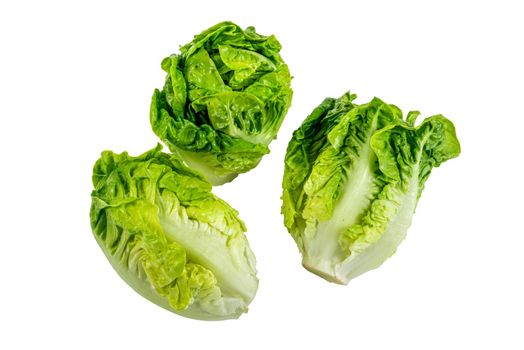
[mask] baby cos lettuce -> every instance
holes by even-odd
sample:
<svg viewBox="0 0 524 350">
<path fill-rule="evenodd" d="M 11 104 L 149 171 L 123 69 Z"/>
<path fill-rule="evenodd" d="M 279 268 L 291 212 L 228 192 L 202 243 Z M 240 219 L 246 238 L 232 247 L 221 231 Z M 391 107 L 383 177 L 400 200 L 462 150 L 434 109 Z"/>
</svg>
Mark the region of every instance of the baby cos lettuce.
<svg viewBox="0 0 524 350">
<path fill-rule="evenodd" d="M 109 261 L 120 276 L 141 295 L 164 308 L 186 317 L 208 320 L 236 318 L 244 312 L 255 295 L 258 285 L 255 268 L 255 259 L 244 234 L 246 228 L 234 209 L 211 193 L 211 184 L 200 175 L 183 164 L 176 156 L 162 153 L 161 146 L 157 147 L 137 157 L 105 151 L 94 167 L 92 201 L 90 216 L 94 236 Z"/>
<path fill-rule="evenodd" d="M 232 22 L 222 22 L 195 36 L 194 40 L 180 49 L 180 54 L 174 54 L 164 59 L 161 65 L 167 76 L 163 90 L 155 90 L 151 105 L 150 118 L 152 129 L 171 151 L 180 155 L 191 167 L 200 171 L 215 185 L 222 184 L 255 167 L 264 155 L 269 152 L 268 145 L 275 138 L 292 99 L 291 78 L 288 68 L 280 56 L 281 45 L 273 35 L 267 37 L 256 33 L 253 26 L 243 30 Z"/>
<path fill-rule="evenodd" d="M 453 124 L 441 115 L 431 116 L 415 127 L 415 122 L 418 112 L 409 112 L 405 120 L 399 109 L 376 98 L 369 103 L 361 105 L 354 104 L 355 95 L 347 93 L 338 99 L 328 98 L 312 112 L 294 133 L 287 150 L 283 183 L 283 212 L 286 226 L 296 242 L 303 257 L 303 266 L 312 272 L 330 281 L 343 284 L 363 273 L 379 266 L 394 253 L 406 234 L 418 201 L 431 170 L 446 161 L 459 155 L 460 147 Z"/>
</svg>

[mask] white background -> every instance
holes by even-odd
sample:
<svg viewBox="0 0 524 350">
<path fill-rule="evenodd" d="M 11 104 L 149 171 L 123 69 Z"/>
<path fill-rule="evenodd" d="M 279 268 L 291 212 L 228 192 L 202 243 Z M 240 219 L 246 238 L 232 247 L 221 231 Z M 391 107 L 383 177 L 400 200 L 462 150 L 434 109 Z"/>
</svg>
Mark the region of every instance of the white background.
<svg viewBox="0 0 524 350">
<path fill-rule="evenodd" d="M 187 1 L 156 2 L 66 1 L 3 1 L 0 6 L 0 189 L 1 227 L 0 348 L 5 349 L 296 349 L 523 349 L 524 307 L 523 151 L 524 97 L 523 12 L 516 1 L 355 2 L 349 1 Z M 113 271 L 92 237 L 88 218 L 92 166 L 102 150 L 128 151 L 135 155 L 153 147 L 158 142 L 149 125 L 148 115 L 151 92 L 164 83 L 159 61 L 204 29 L 222 20 L 233 20 L 243 27 L 254 25 L 261 34 L 275 34 L 283 46 L 282 54 L 293 74 L 294 101 L 276 141 L 271 144 L 271 152 L 255 170 L 214 191 L 237 209 L 248 227 L 248 237 L 258 260 L 260 288 L 248 314 L 235 321 L 205 322 L 186 319 L 163 310 L 134 293 Z M 349 88 L 363 104 L 375 95 L 406 110 L 419 109 L 425 116 L 442 113 L 455 123 L 462 146 L 462 155 L 435 170 L 428 181 L 409 232 L 398 252 L 379 269 L 365 274 L 344 287 L 325 282 L 301 268 L 298 250 L 283 226 L 279 211 L 284 151 L 292 132 L 324 97 L 342 95 Z"/>
</svg>

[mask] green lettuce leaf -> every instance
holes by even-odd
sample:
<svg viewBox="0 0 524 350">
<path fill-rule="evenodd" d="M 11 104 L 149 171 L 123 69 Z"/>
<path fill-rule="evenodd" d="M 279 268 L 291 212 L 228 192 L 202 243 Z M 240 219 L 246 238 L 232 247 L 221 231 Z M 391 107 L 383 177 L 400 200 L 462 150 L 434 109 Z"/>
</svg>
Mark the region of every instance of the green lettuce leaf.
<svg viewBox="0 0 524 350">
<path fill-rule="evenodd" d="M 258 284 L 255 268 L 255 259 L 244 234 L 246 228 L 234 209 L 211 193 L 211 185 L 203 176 L 187 167 L 176 156 L 162 153 L 160 145 L 137 157 L 105 151 L 94 167 L 92 201 L 90 216 L 94 236 L 109 261 L 121 277 L 140 294 L 163 308 L 187 317 L 206 320 L 236 318 L 246 311 L 257 290 Z"/>
<path fill-rule="evenodd" d="M 345 284 L 354 277 L 379 266 L 394 253 L 405 236 L 417 203 L 431 170 L 447 160 L 459 156 L 460 148 L 453 124 L 441 115 L 429 117 L 418 126 L 414 125 L 418 112 L 410 112 L 405 119 L 399 109 L 376 98 L 363 106 L 352 103 L 356 96 L 348 93 L 338 99 L 328 98 L 314 111 L 294 133 L 287 149 L 283 182 L 282 209 L 285 225 L 295 240 L 303 256 L 303 266 L 329 281 Z"/>
<path fill-rule="evenodd" d="M 257 34 L 252 26 L 244 30 L 232 22 L 222 22 L 195 36 L 194 40 L 181 48 L 180 53 L 169 56 L 162 61 L 162 69 L 168 74 L 162 90 L 155 90 L 151 103 L 150 118 L 152 129 L 173 153 L 177 153 L 192 167 L 203 173 L 209 181 L 216 185 L 230 181 L 239 174 L 246 172 L 257 166 L 263 156 L 269 152 L 268 144 L 275 138 L 290 105 L 292 96 L 290 71 L 280 56 L 281 45 L 273 35 L 267 37 Z"/>
</svg>

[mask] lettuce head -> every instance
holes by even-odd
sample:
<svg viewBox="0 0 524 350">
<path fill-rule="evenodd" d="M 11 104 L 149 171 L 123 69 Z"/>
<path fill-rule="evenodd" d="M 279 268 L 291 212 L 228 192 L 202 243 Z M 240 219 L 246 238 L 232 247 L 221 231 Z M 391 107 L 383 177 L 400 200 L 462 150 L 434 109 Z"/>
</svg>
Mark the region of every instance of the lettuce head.
<svg viewBox="0 0 524 350">
<path fill-rule="evenodd" d="M 287 149 L 283 182 L 282 209 L 285 225 L 296 242 L 303 257 L 303 267 L 330 281 L 343 284 L 363 273 L 379 266 L 394 253 L 406 234 L 419 198 L 432 169 L 459 155 L 460 147 L 453 123 L 441 115 L 431 116 L 415 126 L 418 112 L 411 112 L 404 118 L 399 108 L 375 98 L 367 104 L 358 105 L 354 103 L 355 95 L 347 93 L 338 99 L 327 98 L 312 112 L 294 133 Z"/>
<path fill-rule="evenodd" d="M 291 102 L 292 96 L 290 71 L 280 56 L 281 45 L 275 36 L 262 36 L 252 27 L 243 30 L 233 22 L 222 22 L 204 31 L 187 44 L 180 48 L 180 53 L 165 58 L 160 65 L 167 74 L 164 86 L 161 90 L 156 89 L 153 94 L 150 112 L 150 120 L 153 131 L 172 151 L 183 158 L 185 162 L 205 175 L 210 182 L 217 185 L 230 181 L 238 175 L 254 168 L 269 151 L 268 145 L 275 138 Z"/>
<path fill-rule="evenodd" d="M 90 217 L 94 237 L 114 269 L 135 291 L 156 304 L 172 312 L 195 319 L 212 320 L 236 318 L 246 311 L 257 290 L 258 284 L 255 269 L 255 259 L 244 233 L 246 228 L 234 209 L 211 193 L 211 185 L 203 176 L 189 168 L 175 155 L 161 153 L 161 146 L 157 147 L 137 157 L 105 151 L 94 167 L 92 201 Z"/>
</svg>

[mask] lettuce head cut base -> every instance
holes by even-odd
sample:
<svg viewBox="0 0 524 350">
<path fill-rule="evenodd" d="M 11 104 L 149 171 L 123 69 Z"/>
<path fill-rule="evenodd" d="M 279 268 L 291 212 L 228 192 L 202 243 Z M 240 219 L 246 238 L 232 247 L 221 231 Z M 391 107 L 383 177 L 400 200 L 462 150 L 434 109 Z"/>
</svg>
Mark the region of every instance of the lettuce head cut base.
<svg viewBox="0 0 524 350">
<path fill-rule="evenodd" d="M 161 67 L 167 74 L 164 87 L 154 92 L 151 103 L 150 120 L 153 131 L 169 148 L 171 152 L 176 153 L 193 168 L 203 173 L 212 184 L 219 185 L 232 180 L 239 174 L 252 170 L 269 151 L 268 145 L 276 136 L 291 103 L 292 96 L 290 71 L 280 55 L 281 46 L 275 36 L 261 36 L 252 26 L 243 30 L 233 22 L 223 22 L 213 26 L 194 37 L 193 41 L 181 47 L 179 54 L 173 54 L 162 61 Z"/>
<path fill-rule="evenodd" d="M 157 147 L 137 157 L 105 151 L 94 167 L 92 201 L 90 216 L 93 232 L 96 240 L 114 269 L 138 293 L 163 308 L 186 317 L 204 320 L 219 320 L 237 318 L 246 311 L 258 288 L 255 266 L 255 259 L 245 236 L 245 227 L 234 209 L 211 193 L 211 184 L 201 175 L 186 166 L 177 156 L 161 153 L 161 146 Z"/>
<path fill-rule="evenodd" d="M 303 257 L 302 263 L 305 268 L 331 282 L 346 284 L 352 279 L 379 266 L 392 255 L 405 237 L 418 201 L 431 170 L 446 161 L 459 155 L 460 147 L 453 124 L 441 115 L 431 116 L 416 126 L 415 122 L 419 112 L 409 112 L 405 119 L 399 109 L 376 98 L 366 104 L 358 105 L 353 102 L 357 96 L 347 93 L 338 99 L 328 98 L 312 112 L 294 133 L 287 150 L 283 183 L 282 210 L 285 225 L 296 242 Z"/>
</svg>

